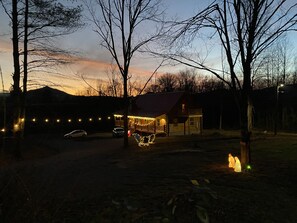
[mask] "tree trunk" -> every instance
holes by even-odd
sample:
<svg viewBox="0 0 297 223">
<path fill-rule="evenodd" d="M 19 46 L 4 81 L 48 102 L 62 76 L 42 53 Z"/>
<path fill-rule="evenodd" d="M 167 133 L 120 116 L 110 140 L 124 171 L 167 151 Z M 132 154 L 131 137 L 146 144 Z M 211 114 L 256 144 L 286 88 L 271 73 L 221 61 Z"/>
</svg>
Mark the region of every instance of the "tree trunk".
<svg viewBox="0 0 297 223">
<path fill-rule="evenodd" d="M 245 169 L 247 165 L 249 165 L 251 161 L 250 152 L 251 135 L 252 131 L 253 110 L 253 105 L 251 96 L 252 92 L 251 79 L 251 74 L 250 63 L 243 63 L 244 67 L 244 76 L 242 92 L 241 99 L 241 139 L 240 143 L 241 151 L 241 164 L 243 169 Z"/>
<path fill-rule="evenodd" d="M 12 110 L 13 116 L 12 126 L 15 140 L 14 156 L 15 154 L 16 158 L 20 158 L 21 156 L 20 141 L 21 139 L 20 128 L 21 121 L 20 116 L 20 97 L 21 93 L 20 84 L 20 72 L 19 51 L 19 46 L 18 25 L 18 9 L 17 5 L 18 1 L 16 0 L 12 0 L 12 29 L 13 35 L 12 39 L 13 45 L 13 60 L 14 64 L 13 83 L 13 89 L 11 93 L 13 104 L 13 112 Z"/>
<path fill-rule="evenodd" d="M 25 116 L 26 110 L 26 99 L 27 89 L 28 69 L 28 24 L 29 8 L 29 4 L 28 0 L 25 0 L 25 10 L 24 29 L 24 56 L 23 67 L 24 71 L 23 82 L 23 91 L 22 95 L 21 100 L 20 116 L 23 120 L 21 127 L 22 137 L 24 136 L 25 127 L 26 115 Z"/>
<path fill-rule="evenodd" d="M 129 146 L 128 141 L 128 115 L 129 103 L 128 99 L 127 84 L 127 80 L 128 74 L 124 75 L 123 74 L 124 86 L 124 148 L 127 148 Z"/>
</svg>

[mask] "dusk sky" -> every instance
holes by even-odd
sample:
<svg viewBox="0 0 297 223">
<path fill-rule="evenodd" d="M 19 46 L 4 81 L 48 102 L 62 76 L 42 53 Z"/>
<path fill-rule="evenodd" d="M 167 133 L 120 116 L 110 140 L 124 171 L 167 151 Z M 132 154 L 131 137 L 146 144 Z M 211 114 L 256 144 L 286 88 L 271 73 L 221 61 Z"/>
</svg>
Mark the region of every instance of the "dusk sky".
<svg viewBox="0 0 297 223">
<path fill-rule="evenodd" d="M 106 72 L 110 67 L 111 59 L 110 55 L 99 46 L 99 39 L 92 29 L 92 24 L 90 23 L 84 28 L 71 35 L 65 37 L 57 42 L 57 44 L 75 51 L 78 52 L 75 63 L 62 67 L 56 68 L 57 74 L 30 74 L 29 79 L 33 81 L 36 80 L 45 79 L 44 85 L 50 85 L 52 84 L 69 93 L 74 94 L 81 90 L 87 86 L 77 75 L 83 75 L 90 80 L 94 79 L 106 80 L 107 76 Z M 12 83 L 12 75 L 13 71 L 11 43 L 11 30 L 7 16 L 1 7 L 0 24 L 0 64 L 4 78 L 4 82 L 5 90 L 9 90 Z M 176 16 L 180 18 L 188 18 L 200 9 L 204 8 L 207 3 L 213 1 L 189 0 L 164 0 L 168 15 L 172 16 Z M 130 71 L 132 73 L 132 77 L 140 80 L 145 81 L 156 68 L 159 63 L 156 59 L 149 58 L 145 55 L 138 55 L 133 58 Z M 161 74 L 166 72 L 170 72 L 174 73 L 187 68 L 182 66 L 167 66 L 162 68 L 157 72 Z M 213 61 L 220 62 L 220 54 L 218 50 L 218 55 L 214 56 Z"/>
</svg>

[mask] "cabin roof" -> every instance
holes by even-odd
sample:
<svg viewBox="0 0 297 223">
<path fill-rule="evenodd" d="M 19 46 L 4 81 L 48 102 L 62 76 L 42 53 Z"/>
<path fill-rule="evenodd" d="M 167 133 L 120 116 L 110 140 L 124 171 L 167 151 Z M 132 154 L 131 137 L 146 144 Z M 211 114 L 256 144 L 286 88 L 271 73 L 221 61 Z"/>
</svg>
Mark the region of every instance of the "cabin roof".
<svg viewBox="0 0 297 223">
<path fill-rule="evenodd" d="M 179 101 L 184 95 L 184 92 L 167 92 L 165 93 L 149 93 L 144 95 L 140 95 L 136 97 L 134 102 L 132 106 L 132 110 L 130 115 L 141 116 L 151 117 L 155 117 L 160 116 L 160 115 L 169 113 L 172 109 Z"/>
</svg>

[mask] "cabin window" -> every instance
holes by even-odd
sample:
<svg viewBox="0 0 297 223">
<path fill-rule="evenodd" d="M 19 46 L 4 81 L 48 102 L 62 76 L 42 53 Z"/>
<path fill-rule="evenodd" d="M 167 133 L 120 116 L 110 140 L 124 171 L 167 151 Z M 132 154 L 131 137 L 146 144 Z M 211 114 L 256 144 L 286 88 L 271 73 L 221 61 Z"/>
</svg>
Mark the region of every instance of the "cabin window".
<svg viewBox="0 0 297 223">
<path fill-rule="evenodd" d="M 178 119 L 176 118 L 174 119 L 173 120 L 173 124 L 174 126 L 178 126 Z"/>
<path fill-rule="evenodd" d="M 182 106 L 182 112 L 183 114 L 186 110 L 186 104 L 183 103 Z"/>
<path fill-rule="evenodd" d="M 194 124 L 194 118 L 190 118 L 189 121 L 189 123 L 192 127 Z"/>
</svg>

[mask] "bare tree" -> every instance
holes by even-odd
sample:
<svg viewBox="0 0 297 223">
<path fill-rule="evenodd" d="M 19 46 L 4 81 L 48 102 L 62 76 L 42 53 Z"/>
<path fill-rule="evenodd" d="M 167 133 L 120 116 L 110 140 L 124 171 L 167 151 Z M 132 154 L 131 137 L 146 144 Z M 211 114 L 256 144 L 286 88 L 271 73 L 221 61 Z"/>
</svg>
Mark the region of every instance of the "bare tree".
<svg viewBox="0 0 297 223">
<path fill-rule="evenodd" d="M 128 88 L 129 70 L 132 59 L 136 52 L 140 51 L 140 49 L 160 36 L 163 27 L 156 28 L 156 32 L 151 31 L 156 23 L 159 24 L 159 20 L 162 15 L 162 11 L 160 11 L 161 5 L 161 0 L 94 0 L 90 1 L 84 0 L 85 4 L 91 16 L 91 20 L 94 24 L 96 28 L 95 32 L 96 32 L 101 40 L 101 46 L 108 50 L 108 51 L 114 60 L 123 78 L 123 85 L 125 106 L 124 113 L 124 128 L 125 132 L 124 137 L 124 147 L 128 147 L 128 109 L 129 105 L 128 96 Z M 151 27 L 149 32 L 146 32 L 147 28 L 145 30 L 144 25 L 147 27 Z"/>
<path fill-rule="evenodd" d="M 75 30 L 79 25 L 81 9 L 80 7 L 74 8 L 68 8 L 59 3 L 55 0 L 32 0 L 16 1 L 14 0 L 10 3 L 4 0 L 0 0 L 1 4 L 11 21 L 13 49 L 13 60 L 14 68 L 12 89 L 11 94 L 14 107 L 12 109 L 13 114 L 11 122 L 11 127 L 14 133 L 16 141 L 16 148 L 15 150 L 16 156 L 20 156 L 20 143 L 21 133 L 23 133 L 25 121 L 25 103 L 27 88 L 28 73 L 30 64 L 32 69 L 37 67 L 39 68 L 48 66 L 54 59 L 57 54 L 63 51 L 57 51 L 55 47 L 46 47 L 53 39 L 59 36 L 68 34 Z M 29 61 L 28 56 L 29 54 L 33 55 L 33 53 L 38 54 L 38 58 L 43 57 L 47 60 L 34 59 Z M 20 59 L 23 55 L 23 70 L 21 70 Z M 21 89 L 21 76 L 23 72 L 23 89 Z M 23 43 L 23 50 L 21 47 L 21 43 Z M 39 50 L 35 47 L 39 45 Z M 29 43 L 32 46 L 29 48 Z M 41 54 L 36 52 L 43 52 Z"/>
<path fill-rule="evenodd" d="M 168 73 L 166 73 L 162 75 L 157 79 L 157 81 L 159 88 L 159 92 L 172 92 L 176 90 L 177 88 L 177 76 L 174 74 Z"/>
<path fill-rule="evenodd" d="M 175 43 L 182 38 L 187 38 L 188 43 L 197 37 L 201 32 L 208 33 L 210 39 L 217 38 L 224 50 L 224 54 L 228 63 L 229 68 L 228 77 L 222 75 L 224 74 L 210 66 L 204 60 L 194 59 L 192 55 L 182 52 L 179 47 L 179 52 L 166 53 L 166 57 L 195 68 L 201 69 L 211 73 L 223 81 L 231 88 L 235 95 L 240 113 L 241 137 L 241 161 L 244 167 L 250 163 L 250 138 L 252 130 L 252 124 L 253 104 L 251 95 L 252 91 L 252 67 L 255 60 L 280 37 L 286 32 L 296 30 L 297 4 L 286 0 L 253 0 L 249 1 L 243 0 L 236 0 L 232 1 L 224 0 L 215 0 L 212 4 L 192 17 L 177 24 L 178 29 L 174 41 Z"/>
<path fill-rule="evenodd" d="M 178 85 L 177 89 L 181 91 L 191 92 L 192 93 L 197 92 L 198 88 L 197 83 L 195 70 L 194 69 L 190 70 L 191 69 L 187 69 L 180 71 L 176 76 L 178 84 Z"/>
</svg>

